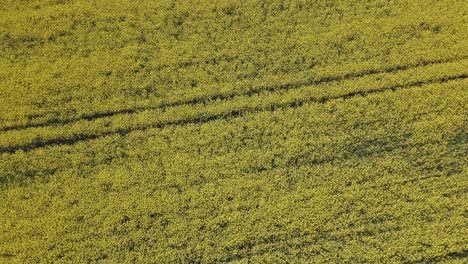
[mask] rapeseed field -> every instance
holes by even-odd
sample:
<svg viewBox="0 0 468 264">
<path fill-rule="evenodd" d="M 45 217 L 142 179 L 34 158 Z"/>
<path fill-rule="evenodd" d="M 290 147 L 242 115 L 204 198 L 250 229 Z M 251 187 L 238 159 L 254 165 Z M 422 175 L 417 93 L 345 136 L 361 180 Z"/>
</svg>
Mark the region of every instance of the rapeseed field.
<svg viewBox="0 0 468 264">
<path fill-rule="evenodd" d="M 0 263 L 466 263 L 468 259 L 468 1 L 459 0 L 332 0 L 328 1 L 306 0 L 0 0 Z"/>
</svg>

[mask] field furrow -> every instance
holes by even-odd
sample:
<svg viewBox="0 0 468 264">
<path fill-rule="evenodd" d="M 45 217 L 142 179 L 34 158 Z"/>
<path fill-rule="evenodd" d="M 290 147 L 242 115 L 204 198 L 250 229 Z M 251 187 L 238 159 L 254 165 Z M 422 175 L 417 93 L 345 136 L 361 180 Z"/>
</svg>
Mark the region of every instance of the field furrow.
<svg viewBox="0 0 468 264">
<path fill-rule="evenodd" d="M 297 82 L 271 84 L 266 86 L 255 86 L 255 84 L 251 84 L 245 87 L 241 90 L 236 87 L 232 87 L 228 90 L 224 89 L 223 93 L 217 93 L 215 88 L 211 95 L 209 89 L 204 89 L 202 96 L 184 99 L 180 99 L 188 96 L 179 94 L 160 99 L 157 105 L 133 108 L 121 109 L 105 112 L 94 113 L 66 119 L 49 119 L 45 121 L 36 122 L 20 125 L 13 125 L 0 128 L 0 132 L 15 130 L 19 130 L 31 128 L 58 125 L 64 125 L 85 120 L 90 121 L 101 118 L 124 114 L 131 114 L 149 110 L 163 109 L 180 106 L 198 104 L 204 104 L 219 100 L 226 100 L 241 96 L 252 96 L 260 94 L 266 91 L 268 92 L 287 91 L 293 89 L 297 89 L 306 86 L 311 86 L 364 77 L 371 75 L 375 75 L 387 73 L 394 73 L 411 69 L 416 68 L 439 64 L 455 62 L 462 62 L 466 60 L 466 57 L 456 57 L 454 58 L 448 58 L 433 60 L 424 60 L 416 64 L 387 66 L 380 69 L 368 69 L 358 72 L 345 73 L 341 75 L 327 76 L 320 76 Z M 289 75 L 287 79 L 292 79 Z"/>
<path fill-rule="evenodd" d="M 191 105 L 176 106 L 166 109 L 160 109 L 133 114 L 122 114 L 118 116 L 100 119 L 98 123 L 82 121 L 69 125 L 36 128 L 37 132 L 32 129 L 24 131 L 12 131 L 2 134 L 3 138 L 0 142 L 0 152 L 14 152 L 18 150 L 28 150 L 58 144 L 70 145 L 80 141 L 94 139 L 114 133 L 124 135 L 136 130 L 142 130 L 152 127 L 161 127 L 194 123 L 206 123 L 217 119 L 235 117 L 244 113 L 265 111 L 288 107 L 298 107 L 305 103 L 323 103 L 327 101 L 366 95 L 372 93 L 377 93 L 388 90 L 394 90 L 407 87 L 418 86 L 429 83 L 442 82 L 466 78 L 465 72 L 467 60 L 444 65 L 440 68 L 436 66 L 428 69 L 424 68 L 413 71 L 404 72 L 400 75 L 392 76 L 371 76 L 373 83 L 377 81 L 381 83 L 380 87 L 374 84 L 374 87 L 362 87 L 363 83 L 349 84 L 336 81 L 334 86 L 309 91 L 309 86 L 301 90 L 292 90 L 291 94 L 284 93 L 280 90 L 257 95 L 248 95 L 244 97 L 237 97 L 233 100 L 229 98 L 206 105 L 202 102 Z M 452 74 L 459 70 L 459 75 L 447 76 L 449 68 Z M 420 75 L 428 79 L 418 80 Z M 438 79 L 433 79 L 434 76 L 444 76 Z M 363 80 L 366 85 L 369 80 Z M 400 79 L 407 82 L 402 84 Z M 246 97 L 253 100 L 245 100 Z M 277 102 L 279 98 L 282 102 Z"/>
</svg>

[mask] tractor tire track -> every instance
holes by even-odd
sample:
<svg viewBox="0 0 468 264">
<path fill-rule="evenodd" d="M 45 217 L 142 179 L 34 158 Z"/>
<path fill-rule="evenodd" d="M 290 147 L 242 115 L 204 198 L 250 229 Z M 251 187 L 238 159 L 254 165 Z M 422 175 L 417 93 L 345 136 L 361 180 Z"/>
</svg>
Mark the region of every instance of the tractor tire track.
<svg viewBox="0 0 468 264">
<path fill-rule="evenodd" d="M 341 76 L 336 76 L 324 77 L 317 80 L 313 78 L 298 82 L 284 84 L 276 86 L 264 86 L 254 87 L 245 91 L 233 92 L 221 94 L 216 94 L 171 102 L 164 102 L 155 106 L 137 107 L 83 115 L 64 119 L 58 118 L 53 118 L 44 122 L 34 124 L 14 125 L 0 128 L 0 132 L 5 132 L 13 130 L 22 130 L 40 127 L 64 125 L 74 123 L 85 120 L 90 121 L 102 118 L 125 114 L 132 114 L 147 110 L 163 109 L 187 105 L 201 104 L 205 104 L 211 101 L 222 100 L 229 100 L 241 96 L 251 96 L 266 92 L 286 91 L 303 87 L 324 84 L 333 82 L 359 78 L 380 74 L 389 73 L 394 73 L 411 69 L 425 67 L 430 65 L 450 63 L 461 61 L 468 58 L 468 56 L 460 58 L 442 59 L 424 61 L 416 65 L 413 64 L 393 66 L 382 69 L 371 69 L 354 73 L 348 73 Z"/>
<path fill-rule="evenodd" d="M 222 113 L 202 116 L 197 116 L 173 121 L 161 122 L 154 124 L 140 127 L 136 129 L 132 128 L 118 129 L 97 134 L 78 134 L 71 138 L 58 138 L 42 140 L 27 144 L 8 147 L 0 147 L 0 154 L 7 153 L 13 153 L 20 150 L 25 151 L 56 145 L 73 145 L 82 141 L 97 139 L 112 134 L 119 134 L 123 136 L 134 131 L 140 131 L 152 128 L 157 128 L 161 129 L 170 126 L 181 126 L 191 124 L 201 124 L 216 120 L 233 118 L 245 115 L 249 113 L 255 113 L 263 111 L 274 111 L 278 109 L 293 108 L 297 108 L 302 106 L 307 103 L 318 103 L 323 104 L 332 100 L 336 100 L 341 99 L 346 100 L 358 96 L 366 96 L 371 94 L 380 93 L 388 91 L 394 91 L 405 88 L 418 87 L 428 84 L 443 83 L 456 80 L 462 80 L 468 78 L 467 74 L 453 76 L 435 79 L 427 81 L 417 81 L 404 85 L 396 85 L 377 89 L 373 89 L 365 91 L 356 91 L 347 93 L 342 95 L 320 98 L 311 98 L 283 103 L 273 103 L 265 107 L 246 107 Z"/>
</svg>

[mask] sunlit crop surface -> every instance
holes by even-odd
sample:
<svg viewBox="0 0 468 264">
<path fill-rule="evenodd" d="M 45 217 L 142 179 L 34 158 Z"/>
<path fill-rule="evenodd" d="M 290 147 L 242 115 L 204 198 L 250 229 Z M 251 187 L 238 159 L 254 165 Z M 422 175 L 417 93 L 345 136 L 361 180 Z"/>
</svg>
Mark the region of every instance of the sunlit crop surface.
<svg viewBox="0 0 468 264">
<path fill-rule="evenodd" d="M 235 1 L 221 0 L 0 0 L 0 263 L 310 263 L 466 263 L 468 256 L 468 133 L 468 1 L 459 0 L 373 0 L 365 1 L 269 0 Z"/>
</svg>

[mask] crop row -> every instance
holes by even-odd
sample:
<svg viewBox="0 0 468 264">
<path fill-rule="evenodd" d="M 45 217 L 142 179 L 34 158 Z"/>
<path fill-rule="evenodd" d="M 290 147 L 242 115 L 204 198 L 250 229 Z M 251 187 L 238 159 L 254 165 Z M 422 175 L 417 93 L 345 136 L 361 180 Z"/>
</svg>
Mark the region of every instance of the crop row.
<svg viewBox="0 0 468 264">
<path fill-rule="evenodd" d="M 256 10 L 265 8 L 252 3 L 245 5 L 234 4 L 234 8 L 247 18 L 256 17 L 251 21 L 245 20 L 239 25 L 229 29 L 223 28 L 226 21 L 218 22 L 219 17 L 211 17 L 202 6 L 190 15 L 184 16 L 187 6 L 174 8 L 166 18 L 169 22 L 179 16 L 192 26 L 182 26 L 190 38 L 185 41 L 175 41 L 148 21 L 141 21 L 142 17 L 130 12 L 132 4 L 122 3 L 117 16 L 124 20 L 111 21 L 116 26 L 109 28 L 104 27 L 110 15 L 96 14 L 96 8 L 78 1 L 76 6 L 85 5 L 84 14 L 71 15 L 69 10 L 58 7 L 53 11 L 66 12 L 63 16 L 48 14 L 53 10 L 43 9 L 35 11 L 32 19 L 29 15 L 18 16 L 16 10 L 4 18 L 5 35 L 0 43 L 7 45 L 32 37 L 47 39 L 47 34 L 40 31 L 69 31 L 61 41 L 49 43 L 39 47 L 14 46 L 5 50 L 5 54 L 27 53 L 25 61 L 11 62 L 6 54 L 2 60 L 0 76 L 3 102 L 1 128 L 45 122 L 51 119 L 64 120 L 101 112 L 119 111 L 133 106 L 140 107 L 155 105 L 168 96 L 194 93 L 198 96 L 206 89 L 218 89 L 240 80 L 257 83 L 276 75 L 304 80 L 316 75 L 333 76 L 343 68 L 350 71 L 374 69 L 381 65 L 413 65 L 424 59 L 433 60 L 463 56 L 465 52 L 464 38 L 456 17 L 459 9 L 454 8 L 450 16 L 440 16 L 431 9 L 414 19 L 411 12 L 401 14 L 406 18 L 387 16 L 371 25 L 353 12 L 345 13 L 341 19 L 328 14 L 335 4 L 323 8 L 302 10 L 294 16 L 297 21 L 289 26 L 278 26 L 290 10 L 276 11 L 268 17 L 268 23 L 257 17 L 262 11 L 246 14 L 249 5 Z M 368 16 L 381 18 L 374 4 L 362 3 L 350 9 L 368 8 Z M 146 42 L 139 42 L 131 37 L 140 25 L 145 34 Z M 130 25 L 128 40 L 118 28 Z M 95 17 L 96 25 L 91 27 L 84 22 L 90 17 Z M 75 29 L 66 29 L 75 20 L 81 21 Z M 153 8 L 156 20 L 164 23 L 164 16 L 160 16 Z M 112 40 L 124 38 L 128 43 L 112 42 Z M 327 16 L 328 26 L 323 27 L 323 16 Z M 217 40 L 207 39 L 208 32 Z M 237 37 L 240 31 L 244 33 L 242 38 Z M 18 19 L 25 23 L 15 23 Z M 165 68 L 160 65 L 173 65 Z M 199 64 L 195 61 L 209 62 Z M 411 5 L 404 8 L 416 8 Z M 38 29 L 32 33 L 31 28 Z"/>
<path fill-rule="evenodd" d="M 135 113 L 147 110 L 162 109 L 169 107 L 202 103 L 208 103 L 212 101 L 230 99 L 237 96 L 250 96 L 261 93 L 265 91 L 274 91 L 296 89 L 303 86 L 314 85 L 355 78 L 384 73 L 391 73 L 406 70 L 415 67 L 420 67 L 449 62 L 454 62 L 459 60 L 463 61 L 463 58 L 448 58 L 436 60 L 427 60 L 419 62 L 416 64 L 387 66 L 380 69 L 367 69 L 349 72 L 345 71 L 337 75 L 330 75 L 327 71 L 311 78 L 302 73 L 301 76 L 293 75 L 295 76 L 274 76 L 275 79 L 266 85 L 264 80 L 260 83 L 245 82 L 221 86 L 213 86 L 205 87 L 201 90 L 193 90 L 189 93 L 172 93 L 172 94 L 153 102 L 153 106 L 138 107 L 118 109 L 106 112 L 100 112 L 62 119 L 52 118 L 41 122 L 40 119 L 33 123 L 3 127 L 0 131 L 14 130 L 53 125 L 62 125 L 84 120 L 92 120 L 120 114 L 128 114 Z M 299 79 L 302 81 L 295 81 Z"/>
<path fill-rule="evenodd" d="M 114 133 L 123 135 L 135 130 L 141 130 L 151 127 L 159 127 L 200 122 L 208 122 L 216 119 L 234 117 L 249 112 L 256 112 L 278 108 L 299 106 L 308 102 L 325 102 L 331 99 L 344 98 L 371 93 L 397 89 L 407 86 L 415 86 L 430 82 L 448 81 L 453 79 L 466 78 L 466 61 L 462 61 L 427 67 L 414 68 L 394 74 L 377 74 L 350 80 L 338 81 L 310 86 L 302 86 L 296 89 L 285 90 L 279 89 L 249 96 L 240 96 L 224 100 L 220 100 L 207 104 L 202 103 L 140 112 L 133 114 L 122 114 L 90 121 L 85 120 L 62 126 L 53 126 L 33 128 L 20 131 L 10 131 L 2 133 L 0 144 L 2 152 L 13 152 L 20 149 L 27 150 L 57 144 L 73 144 L 78 141 L 93 139 Z"/>
<path fill-rule="evenodd" d="M 200 123 L 184 126 L 172 126 L 154 130 L 149 129 L 141 130 L 132 129 L 124 137 L 118 134 L 103 136 L 98 140 L 86 140 L 68 145 L 54 145 L 25 152 L 19 151 L 13 154 L 3 154 L 0 174 L 5 182 L 11 182 L 54 174 L 68 168 L 74 168 L 80 175 L 90 173 L 94 166 L 127 159 L 128 151 L 141 161 L 158 155 L 170 157 L 171 149 L 189 148 L 188 155 L 198 154 L 201 162 L 213 155 L 223 156 L 226 149 L 232 149 L 224 159 L 230 160 L 235 164 L 241 164 L 246 161 L 236 161 L 239 153 L 236 148 L 248 143 L 253 147 L 263 144 L 281 146 L 294 142 L 282 142 L 271 136 L 274 132 L 262 131 L 251 135 L 242 129 L 242 123 L 255 117 L 251 122 L 256 123 L 259 128 L 266 129 L 273 121 L 276 112 L 295 111 L 286 109 L 278 111 L 262 111 L 250 116 L 247 111 L 245 117 L 227 120 L 221 119 L 215 122 L 234 123 L 228 127 L 239 127 L 228 133 L 223 129 L 211 131 L 210 126 L 215 123 L 211 122 L 202 126 L 204 131 L 197 131 L 193 126 L 200 127 Z M 436 99 L 440 99 L 440 94 L 452 93 L 447 102 L 450 107 L 460 107 L 462 95 L 451 87 L 462 87 L 467 81 L 461 80 L 441 85 L 437 83 L 423 86 L 414 90 L 428 89 L 432 91 L 440 89 L 431 101 L 424 103 L 422 108 L 407 109 L 404 99 L 396 105 L 390 105 L 383 110 L 369 113 L 365 120 L 357 113 L 347 113 L 343 107 L 336 113 L 341 100 L 333 100 L 323 104 L 306 104 L 296 110 L 313 108 L 309 115 L 307 110 L 301 110 L 302 116 L 307 118 L 303 121 L 298 120 L 283 127 L 282 133 L 299 129 L 305 135 L 312 134 L 317 136 L 305 144 L 299 141 L 293 146 L 288 145 L 288 157 L 281 164 L 291 166 L 299 166 L 310 163 L 318 165 L 332 162 L 354 156 L 374 155 L 384 148 L 391 151 L 405 147 L 408 143 L 403 143 L 398 139 L 411 135 L 412 131 L 398 132 L 393 127 L 394 135 L 389 139 L 379 139 L 384 131 L 393 131 L 389 128 L 383 130 L 378 128 L 387 122 L 389 126 L 404 118 L 415 121 L 422 119 L 421 121 L 431 120 L 439 122 L 437 117 L 448 107 L 446 103 L 435 104 Z M 258 155 L 253 160 L 258 160 L 259 164 L 246 166 L 246 172 L 257 172 L 276 165 L 266 158 L 261 160 Z M 421 141 L 413 141 L 409 146 L 437 140 L 438 137 L 431 135 L 430 126 L 425 125 L 418 136 Z M 350 136 L 337 139 L 335 123 L 343 123 L 348 124 L 343 133 L 355 130 L 357 140 Z M 405 109 L 393 118 L 384 114 L 387 108 Z M 370 97 L 387 104 L 384 100 L 388 93 L 375 94 Z M 198 142 L 188 138 L 189 134 L 196 138 L 208 133 L 207 139 Z M 365 132 L 366 138 L 360 135 L 361 131 L 371 130 L 372 126 L 376 129 L 375 133 Z M 245 138 L 234 144 L 238 134 Z M 359 100 L 364 101 L 368 97 L 357 97 L 351 101 Z M 144 151 L 137 150 L 149 143 L 148 149 Z M 182 165 L 166 165 L 168 170 Z M 368 146 L 379 146 L 375 149 L 368 149 Z M 179 137 L 184 139 L 184 142 L 178 142 Z M 335 145 L 344 142 L 341 148 Z M 356 108 L 366 109 L 365 105 Z M 220 166 L 216 172 L 223 171 Z M 215 138 L 216 133 L 220 136 Z M 307 130 L 307 126 L 312 128 Z M 182 177 L 180 181 L 185 181 Z"/>
<path fill-rule="evenodd" d="M 430 55 L 424 57 L 424 59 L 404 62 L 395 61 L 385 66 L 371 62 L 358 64 L 354 62 L 338 67 L 329 65 L 295 73 L 275 74 L 267 74 L 261 77 L 245 80 L 238 80 L 231 82 L 209 84 L 190 89 L 174 89 L 165 94 L 156 97 L 146 98 L 135 98 L 120 94 L 110 87 L 105 88 L 112 90 L 114 95 L 124 97 L 120 103 L 110 98 L 94 101 L 90 105 L 82 98 L 83 92 L 79 95 L 81 99 L 73 100 L 69 97 L 78 91 L 55 93 L 55 96 L 63 97 L 66 101 L 62 102 L 56 110 L 50 104 L 46 113 L 32 113 L 22 117 L 17 117 L 12 121 L 4 123 L 0 129 L 1 131 L 38 126 L 71 122 L 81 119 L 91 119 L 95 117 L 106 116 L 116 113 L 132 112 L 161 107 L 184 104 L 194 102 L 221 99 L 225 96 L 232 96 L 259 92 L 274 87 L 296 87 L 301 85 L 325 82 L 333 80 L 349 78 L 382 72 L 392 72 L 411 67 L 415 67 L 437 63 L 449 62 L 464 58 L 464 52 L 451 54 L 444 51 L 440 54 L 432 50 Z M 4 112 L 3 119 L 8 120 L 8 115 L 15 113 L 16 106 Z M 33 93 L 39 96 L 43 91 L 38 90 Z M 130 84 L 122 83 L 118 86 L 125 86 Z M 78 111 L 77 107 L 83 108 Z M 44 85 L 48 87 L 49 83 Z"/>
<path fill-rule="evenodd" d="M 463 173 L 451 173 L 450 168 L 463 168 L 460 153 L 464 151 L 451 149 L 451 142 L 457 138 L 457 132 L 465 126 L 463 97 L 466 79 L 442 84 L 431 84 L 418 88 L 331 101 L 323 105 L 309 104 L 299 108 L 260 113 L 226 121 L 222 120 L 203 125 L 197 124 L 136 132 L 108 141 L 101 139 L 70 146 L 61 146 L 2 156 L 2 167 L 11 166 L 7 171 L 20 168 L 9 161 L 24 162 L 23 167 L 35 168 L 43 157 L 54 156 L 57 161 L 41 160 L 49 166 L 61 165 L 65 167 L 47 183 L 27 187 L 13 187 L 1 192 L 6 202 L 2 204 L 0 217 L 27 215 L 33 219 L 16 222 L 1 221 L 2 254 L 21 259 L 26 257 L 23 252 L 32 252 L 29 258 L 40 258 L 45 250 L 49 249 L 46 258 L 53 259 L 59 256 L 86 259 L 82 250 L 98 243 L 100 251 L 87 251 L 87 257 L 94 261 L 107 254 L 111 258 L 116 244 L 136 250 L 145 249 L 156 260 L 216 262 L 225 260 L 295 258 L 357 262 L 382 261 L 424 261 L 428 259 L 460 254 L 466 250 L 466 232 L 463 228 L 463 191 Z M 88 159 L 110 153 L 126 152 L 127 157 L 114 159 L 111 163 L 91 164 L 92 173 L 77 177 L 82 168 L 70 162 L 79 162 L 81 156 Z M 398 147 L 389 153 L 377 151 L 368 157 L 344 155 L 351 145 L 363 144 L 355 150 L 380 148 L 385 141 Z M 304 163 L 298 166 L 287 166 L 287 161 L 313 149 L 303 160 L 314 161 L 314 156 L 344 157 L 325 164 Z M 129 249 L 124 257 L 132 258 L 136 253 Z M 53 223 L 54 229 L 46 227 L 45 223 Z M 434 168 L 426 171 L 425 166 L 432 164 Z M 121 240 L 130 234 L 132 241 Z M 420 244 L 421 239 L 431 247 Z"/>
</svg>

